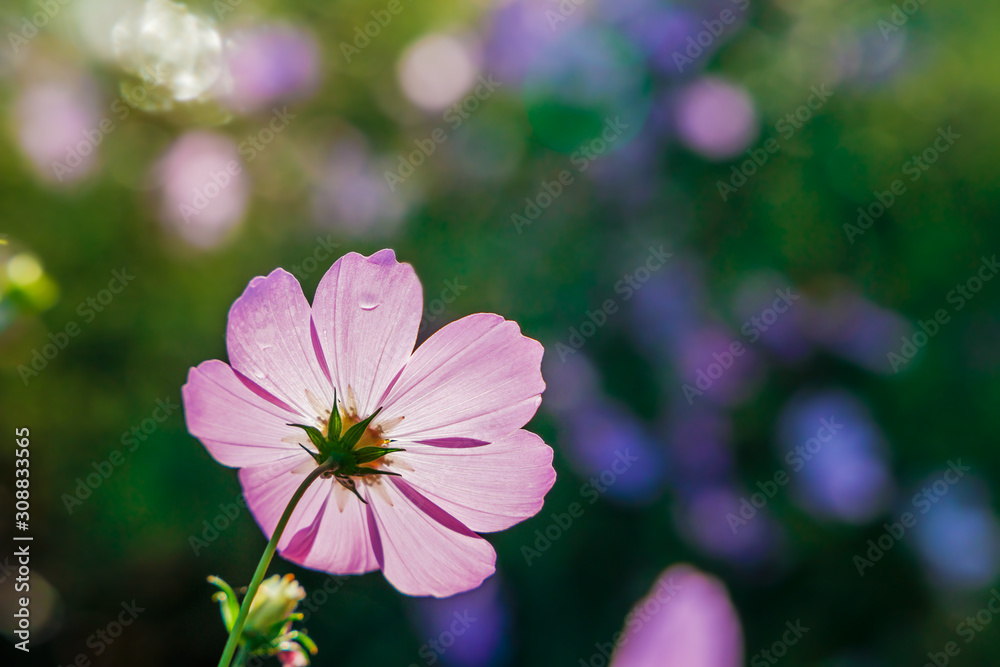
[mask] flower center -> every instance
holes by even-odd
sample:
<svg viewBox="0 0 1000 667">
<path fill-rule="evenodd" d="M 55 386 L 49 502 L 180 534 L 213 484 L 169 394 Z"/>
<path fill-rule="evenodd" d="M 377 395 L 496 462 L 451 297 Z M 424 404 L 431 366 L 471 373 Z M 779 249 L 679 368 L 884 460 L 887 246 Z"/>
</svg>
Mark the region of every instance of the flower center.
<svg viewBox="0 0 1000 667">
<path fill-rule="evenodd" d="M 288 424 L 305 430 L 315 448 L 315 452 L 302 445 L 319 465 L 332 461 L 336 466 L 322 475 L 327 478 L 333 477 L 343 486 L 354 493 L 362 502 L 366 502 L 357 491 L 356 479 L 380 475 L 401 476 L 397 473 L 382 468 L 386 463 L 384 456 L 404 449 L 387 447 L 391 441 L 384 438 L 379 427 L 370 425 L 381 409 L 362 420 L 356 415 L 341 415 L 336 397 L 327 422 L 322 431 L 313 426 L 298 424 Z"/>
</svg>

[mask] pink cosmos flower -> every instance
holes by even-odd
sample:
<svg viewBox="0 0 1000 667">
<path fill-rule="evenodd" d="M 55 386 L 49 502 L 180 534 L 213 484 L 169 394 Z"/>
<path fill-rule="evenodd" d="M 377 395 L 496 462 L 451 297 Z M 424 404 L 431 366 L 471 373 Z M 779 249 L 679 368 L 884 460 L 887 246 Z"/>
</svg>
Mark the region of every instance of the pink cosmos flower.
<svg viewBox="0 0 1000 667">
<path fill-rule="evenodd" d="M 423 306 L 421 285 L 410 264 L 399 263 L 388 248 L 366 258 L 353 252 L 337 260 L 320 282 L 311 308 L 294 276 L 281 269 L 253 280 L 228 313 L 227 345 L 230 364 L 211 359 L 190 370 L 183 396 L 188 429 L 220 464 L 241 468 L 239 476 L 248 506 L 264 532 L 270 537 L 294 491 L 318 464 L 313 452 L 333 425 L 342 433 L 370 419 L 352 453 L 361 467 L 346 464 L 333 476 L 321 476 L 305 492 L 278 543 L 279 554 L 305 567 L 341 574 L 357 574 L 379 569 L 404 594 L 444 597 L 477 587 L 495 571 L 495 550 L 477 532 L 501 531 L 537 513 L 555 480 L 551 450 L 537 435 L 521 429 L 537 411 L 545 385 L 539 372 L 543 346 L 521 334 L 518 325 L 494 314 L 474 314 L 445 326 L 414 351 Z"/>
<path fill-rule="evenodd" d="M 704 574 L 689 565 L 677 565 L 666 570 L 646 597 L 639 601 L 627 617 L 623 633 L 616 635 L 615 648 L 610 667 L 741 667 L 744 663 L 743 637 L 740 621 L 724 585 L 718 579 Z"/>
</svg>

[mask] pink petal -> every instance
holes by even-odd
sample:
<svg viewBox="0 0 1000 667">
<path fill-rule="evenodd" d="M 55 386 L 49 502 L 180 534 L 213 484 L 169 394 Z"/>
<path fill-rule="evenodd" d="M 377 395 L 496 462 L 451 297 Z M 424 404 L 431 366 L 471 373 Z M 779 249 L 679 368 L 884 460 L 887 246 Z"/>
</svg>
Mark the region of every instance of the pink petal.
<svg viewBox="0 0 1000 667">
<path fill-rule="evenodd" d="M 283 269 L 277 269 L 266 277 L 258 277 L 252 280 L 244 292 L 234 303 L 229 313 L 227 332 L 228 354 L 233 367 L 311 421 L 319 417 L 322 410 L 330 410 L 333 405 L 332 385 L 318 356 L 312 333 L 310 307 L 297 280 Z"/>
<path fill-rule="evenodd" d="M 384 410 L 376 420 L 392 438 L 425 441 L 433 439 L 468 438 L 489 442 L 519 429 L 531 419 L 540 404 L 540 394 L 545 388 L 540 369 L 543 348 L 539 342 L 521 335 L 517 324 L 494 314 L 474 314 L 451 323 L 439 330 L 416 350 L 384 402 Z"/>
<path fill-rule="evenodd" d="M 188 431 L 202 442 L 213 458 L 224 465 L 238 467 L 264 464 L 301 451 L 297 445 L 282 441 L 290 436 L 296 438 L 302 434 L 301 430 L 286 425 L 302 418 L 289 410 L 222 361 L 209 360 L 190 370 L 187 382 L 181 390 Z"/>
<path fill-rule="evenodd" d="M 373 518 L 376 555 L 388 581 L 400 591 L 408 595 L 446 597 L 475 588 L 495 572 L 496 555 L 491 545 L 417 492 L 403 480 L 394 478 L 378 480 L 379 489 L 369 488 L 369 515 Z"/>
<path fill-rule="evenodd" d="M 402 442 L 392 444 L 407 450 L 391 455 L 392 462 L 404 464 L 398 467 L 405 480 L 442 509 L 476 532 L 500 531 L 536 514 L 542 507 L 545 495 L 553 485 L 556 475 L 552 467 L 553 451 L 535 433 L 519 430 L 493 443 L 468 447 L 445 447 Z"/>
<path fill-rule="evenodd" d="M 626 619 L 625 631 L 612 658 L 611 667 L 741 667 L 743 663 L 743 638 L 740 622 L 724 585 L 718 579 L 704 574 L 687 565 L 677 565 L 665 571 L 648 595 L 635 606 Z"/>
<path fill-rule="evenodd" d="M 307 489 L 293 512 L 278 544 L 278 551 L 286 559 L 309 568 L 342 574 L 357 574 L 377 569 L 378 565 L 368 530 L 368 518 L 360 501 L 351 494 L 340 513 L 335 493 L 348 493 L 333 479 L 317 479 Z M 314 467 L 311 458 L 303 452 L 301 456 L 297 455 L 270 465 L 242 469 L 239 474 L 247 504 L 265 535 L 270 538 L 295 491 Z"/>
<path fill-rule="evenodd" d="M 367 258 L 352 252 L 337 260 L 319 283 L 313 305 L 313 317 L 331 377 L 348 410 L 366 418 L 377 408 L 392 382 L 402 368 L 414 347 L 421 317 L 422 289 L 411 265 L 397 262 L 393 251 L 386 249 Z"/>
<path fill-rule="evenodd" d="M 379 564 L 375 555 L 368 515 L 364 505 L 349 491 L 332 480 L 317 480 L 314 485 L 321 488 L 314 496 L 307 512 L 312 512 L 318 501 L 319 505 L 314 518 L 308 527 L 299 530 L 282 550 L 281 555 L 286 559 L 311 569 L 340 574 L 359 574 L 379 569 Z M 347 496 L 338 505 L 338 494 Z M 308 499 L 304 497 L 302 503 L 306 503 Z"/>
</svg>

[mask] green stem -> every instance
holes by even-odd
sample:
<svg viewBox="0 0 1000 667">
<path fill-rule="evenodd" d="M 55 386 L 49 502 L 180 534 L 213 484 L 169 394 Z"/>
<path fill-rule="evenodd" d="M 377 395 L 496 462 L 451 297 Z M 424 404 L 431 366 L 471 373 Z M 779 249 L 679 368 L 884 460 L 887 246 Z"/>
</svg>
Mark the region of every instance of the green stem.
<svg viewBox="0 0 1000 667">
<path fill-rule="evenodd" d="M 223 653 L 218 663 L 219 667 L 229 667 L 231 661 L 242 634 L 251 603 L 261 583 L 276 550 L 278 542 L 297 504 L 306 490 L 316 478 L 326 472 L 335 469 L 337 464 L 331 458 L 311 472 L 296 490 L 284 511 L 267 545 L 243 599 L 238 616 L 230 634 Z"/>
<path fill-rule="evenodd" d="M 245 667 L 246 663 L 247 651 L 246 645 L 241 645 L 236 655 L 235 660 L 232 667 Z"/>
</svg>

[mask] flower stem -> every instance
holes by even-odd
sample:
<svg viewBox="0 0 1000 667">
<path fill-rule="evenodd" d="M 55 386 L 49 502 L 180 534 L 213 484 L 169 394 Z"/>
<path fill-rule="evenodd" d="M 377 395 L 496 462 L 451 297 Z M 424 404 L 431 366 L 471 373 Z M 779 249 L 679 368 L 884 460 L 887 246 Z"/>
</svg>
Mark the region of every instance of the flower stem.
<svg viewBox="0 0 1000 667">
<path fill-rule="evenodd" d="M 316 478 L 324 473 L 336 468 L 337 465 L 332 458 L 311 471 L 293 495 L 283 513 L 266 547 L 256 570 L 252 578 L 242 602 L 239 613 L 228 639 L 223 654 L 218 663 L 219 667 L 229 667 L 231 661 L 242 634 L 252 601 L 262 581 L 275 552 L 281 536 L 297 504 L 306 490 Z"/>
</svg>

